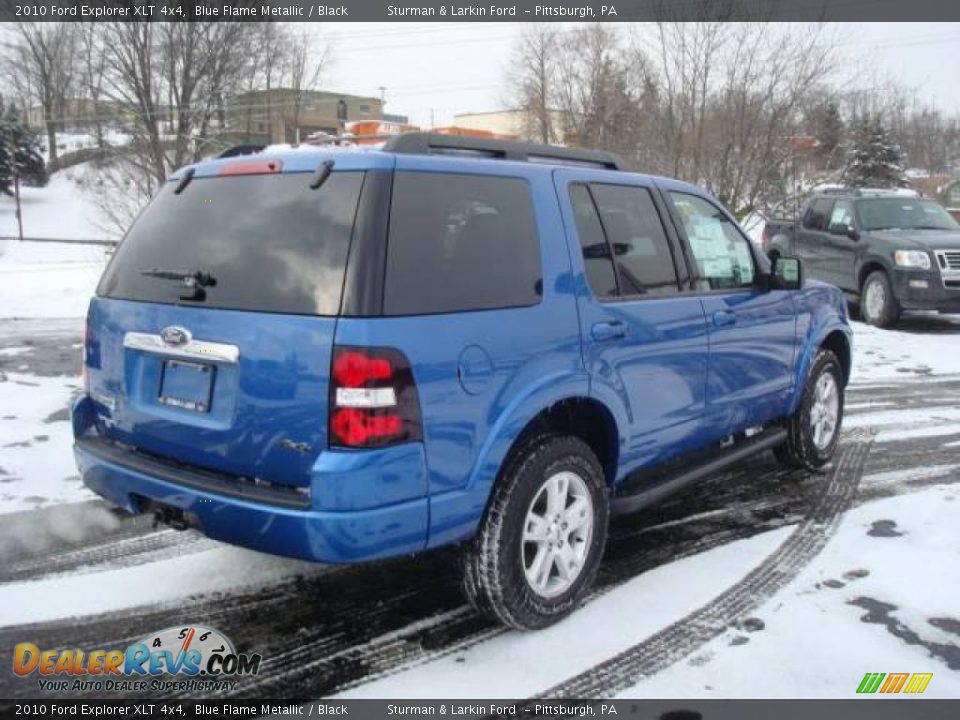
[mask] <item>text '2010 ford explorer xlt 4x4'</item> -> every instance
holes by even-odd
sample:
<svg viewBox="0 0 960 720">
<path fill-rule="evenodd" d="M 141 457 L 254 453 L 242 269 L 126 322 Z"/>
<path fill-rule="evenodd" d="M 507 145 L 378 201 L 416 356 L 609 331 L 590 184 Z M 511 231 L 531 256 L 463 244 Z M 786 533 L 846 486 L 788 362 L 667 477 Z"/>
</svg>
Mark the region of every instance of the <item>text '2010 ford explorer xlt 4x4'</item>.
<svg viewBox="0 0 960 720">
<path fill-rule="evenodd" d="M 759 451 L 773 449 L 783 464 L 813 469 L 828 463 L 838 443 L 852 338 L 841 293 L 831 286 L 803 281 L 799 260 L 783 256 L 771 267 L 712 196 L 689 184 L 627 172 L 607 153 L 466 138 L 409 133 L 375 151 L 303 150 L 205 161 L 175 173 L 130 229 L 90 301 L 85 352 L 86 393 L 74 406 L 75 455 L 87 486 L 130 512 L 152 512 L 173 525 L 195 527 L 215 539 L 273 553 L 330 563 L 352 563 L 460 544 L 465 594 L 479 611 L 515 628 L 540 628 L 567 614 L 584 597 L 599 567 L 610 513 L 632 511 Z"/>
</svg>

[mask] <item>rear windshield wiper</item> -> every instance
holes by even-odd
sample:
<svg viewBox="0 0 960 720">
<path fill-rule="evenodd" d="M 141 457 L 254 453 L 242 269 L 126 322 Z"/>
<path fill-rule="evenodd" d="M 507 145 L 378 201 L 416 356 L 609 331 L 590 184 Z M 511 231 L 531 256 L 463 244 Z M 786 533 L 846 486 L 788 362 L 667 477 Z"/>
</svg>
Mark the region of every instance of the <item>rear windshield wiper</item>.
<svg viewBox="0 0 960 720">
<path fill-rule="evenodd" d="M 149 277 L 154 277 L 164 279 L 181 281 L 188 287 L 211 287 L 216 286 L 216 280 L 211 274 L 201 271 L 177 271 L 154 268 L 149 270 L 141 271 L 141 275 Z"/>
<path fill-rule="evenodd" d="M 320 163 L 320 164 L 316 169 L 309 184 L 310 190 L 315 190 L 322 186 L 324 182 L 329 178 L 334 166 L 334 160 L 327 159 Z"/>
</svg>

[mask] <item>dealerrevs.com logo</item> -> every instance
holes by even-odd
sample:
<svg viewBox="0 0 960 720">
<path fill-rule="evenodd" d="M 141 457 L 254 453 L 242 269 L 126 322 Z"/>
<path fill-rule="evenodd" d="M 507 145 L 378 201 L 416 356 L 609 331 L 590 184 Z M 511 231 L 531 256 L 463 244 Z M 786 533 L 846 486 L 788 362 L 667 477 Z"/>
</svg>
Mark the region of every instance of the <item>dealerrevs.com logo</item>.
<svg viewBox="0 0 960 720">
<path fill-rule="evenodd" d="M 33 643 L 19 643 L 14 647 L 13 670 L 16 675 L 26 678 L 36 676 L 40 690 L 59 692 L 107 691 L 134 692 L 231 690 L 236 686 L 238 677 L 257 675 L 261 660 L 261 655 L 237 653 L 231 641 L 216 629 L 193 625 L 167 628 L 130 645 L 124 649 L 66 650 L 42 650 Z"/>
</svg>

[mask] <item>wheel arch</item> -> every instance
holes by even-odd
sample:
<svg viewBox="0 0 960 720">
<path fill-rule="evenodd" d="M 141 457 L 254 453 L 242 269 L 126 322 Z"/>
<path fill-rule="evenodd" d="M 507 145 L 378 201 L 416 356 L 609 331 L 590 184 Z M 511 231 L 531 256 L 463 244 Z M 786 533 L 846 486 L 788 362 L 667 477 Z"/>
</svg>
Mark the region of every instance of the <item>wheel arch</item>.
<svg viewBox="0 0 960 720">
<path fill-rule="evenodd" d="M 864 261 L 859 270 L 857 280 L 857 288 L 858 292 L 862 293 L 864 284 L 868 276 L 875 271 L 881 271 L 885 273 L 889 276 L 890 270 L 883 262 L 876 258 L 869 258 Z"/>
<path fill-rule="evenodd" d="M 843 374 L 843 385 L 846 386 L 849 382 L 852 365 L 852 355 L 851 344 L 845 333 L 838 329 L 834 329 L 827 334 L 818 347 L 830 350 L 836 355 L 840 363 Z"/>
<path fill-rule="evenodd" d="M 501 464 L 501 470 L 515 453 L 519 452 L 535 438 L 545 434 L 569 435 L 578 438 L 588 445 L 600 461 L 608 486 L 612 485 L 616 478 L 619 459 L 619 431 L 617 421 L 610 409 L 599 400 L 586 396 L 574 396 L 563 399 L 540 411 L 529 421 L 511 445 Z M 497 482 L 501 479 L 498 472 Z"/>
</svg>

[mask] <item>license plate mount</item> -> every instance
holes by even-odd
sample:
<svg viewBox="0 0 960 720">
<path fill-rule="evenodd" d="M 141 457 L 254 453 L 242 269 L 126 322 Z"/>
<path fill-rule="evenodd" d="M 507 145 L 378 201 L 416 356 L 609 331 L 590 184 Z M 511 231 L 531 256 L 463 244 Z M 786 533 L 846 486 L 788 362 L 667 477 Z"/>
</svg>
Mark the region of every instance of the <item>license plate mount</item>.
<svg viewBox="0 0 960 720">
<path fill-rule="evenodd" d="M 168 359 L 164 361 L 158 398 L 160 404 L 200 413 L 209 412 L 216 369 L 213 365 Z"/>
</svg>

